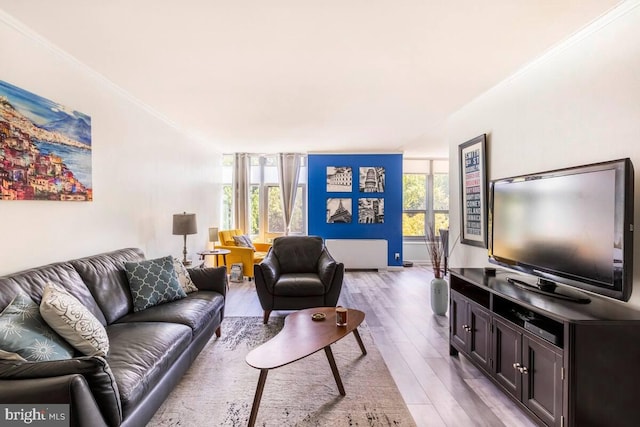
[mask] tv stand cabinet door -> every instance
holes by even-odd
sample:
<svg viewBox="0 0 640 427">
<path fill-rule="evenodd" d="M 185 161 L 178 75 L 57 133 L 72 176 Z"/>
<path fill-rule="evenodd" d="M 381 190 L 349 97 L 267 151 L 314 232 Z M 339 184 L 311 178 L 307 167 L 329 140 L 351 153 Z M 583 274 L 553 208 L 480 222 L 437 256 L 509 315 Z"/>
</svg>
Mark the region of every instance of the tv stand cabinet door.
<svg viewBox="0 0 640 427">
<path fill-rule="evenodd" d="M 491 335 L 490 331 L 491 317 L 487 310 L 473 303 L 469 303 L 469 307 L 468 314 L 470 330 L 469 349 L 470 357 L 488 372 L 491 371 L 490 361 L 491 357 Z"/>
<path fill-rule="evenodd" d="M 519 400 L 522 400 L 522 375 L 518 368 L 522 366 L 522 334 L 508 323 L 494 317 L 493 319 L 494 331 L 493 335 L 494 343 L 493 345 L 494 349 L 495 366 L 494 375 L 497 381 L 511 394 Z"/>
<path fill-rule="evenodd" d="M 562 406 L 563 382 L 561 375 L 561 371 L 563 364 L 563 358 L 561 353 L 550 345 L 525 334 L 522 341 L 523 364 L 526 368 L 526 372 L 523 376 L 523 403 L 542 420 L 549 426 L 561 426 Z"/>
<path fill-rule="evenodd" d="M 450 346 L 458 350 L 468 353 L 468 315 L 468 299 L 453 291 L 451 292 L 450 309 Z"/>
</svg>

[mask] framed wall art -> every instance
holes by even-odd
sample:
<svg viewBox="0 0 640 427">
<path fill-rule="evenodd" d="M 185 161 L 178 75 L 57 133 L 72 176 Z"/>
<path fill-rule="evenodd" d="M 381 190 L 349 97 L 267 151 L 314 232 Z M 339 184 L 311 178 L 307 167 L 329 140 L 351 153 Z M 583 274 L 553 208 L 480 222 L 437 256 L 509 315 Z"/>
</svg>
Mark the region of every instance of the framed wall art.
<svg viewBox="0 0 640 427">
<path fill-rule="evenodd" d="M 352 223 L 352 198 L 328 198 L 326 205 L 326 222 L 331 224 L 336 223 Z"/>
<path fill-rule="evenodd" d="M 358 198 L 358 223 L 363 224 L 380 224 L 384 223 L 384 198 Z"/>
<path fill-rule="evenodd" d="M 464 143 L 459 146 L 460 192 L 461 220 L 461 243 L 486 248 L 487 244 L 487 194 L 486 161 L 485 155 L 486 147 L 486 134 L 483 134 Z"/>
<path fill-rule="evenodd" d="M 359 167 L 359 192 L 384 192 L 385 182 L 385 171 L 384 167 Z"/>
<path fill-rule="evenodd" d="M 326 169 L 326 175 L 327 185 L 326 192 L 352 192 L 352 167 L 340 167 L 328 166 Z"/>
</svg>

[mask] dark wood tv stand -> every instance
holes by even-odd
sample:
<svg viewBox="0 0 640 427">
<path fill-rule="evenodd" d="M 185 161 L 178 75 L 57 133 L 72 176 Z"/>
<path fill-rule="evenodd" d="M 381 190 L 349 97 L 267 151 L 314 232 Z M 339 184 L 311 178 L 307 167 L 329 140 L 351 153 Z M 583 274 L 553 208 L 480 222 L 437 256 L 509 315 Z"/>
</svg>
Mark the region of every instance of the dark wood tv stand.
<svg viewBox="0 0 640 427">
<path fill-rule="evenodd" d="M 528 291 L 508 283 L 507 277 L 519 277 L 517 273 L 498 269 L 496 276 L 487 276 L 482 268 L 450 269 L 450 354 L 454 356 L 462 353 L 519 405 L 537 424 L 560 427 L 582 426 L 636 426 L 640 424 L 640 406 L 638 399 L 640 387 L 640 311 L 632 309 L 625 304 L 591 295 L 589 304 L 580 304 Z"/>
</svg>

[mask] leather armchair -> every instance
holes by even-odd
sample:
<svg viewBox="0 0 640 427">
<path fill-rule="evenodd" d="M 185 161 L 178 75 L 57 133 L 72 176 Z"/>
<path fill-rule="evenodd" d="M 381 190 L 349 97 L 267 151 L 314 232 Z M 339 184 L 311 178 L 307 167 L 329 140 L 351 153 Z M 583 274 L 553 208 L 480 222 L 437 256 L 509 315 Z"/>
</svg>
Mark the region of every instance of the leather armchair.
<svg viewBox="0 0 640 427">
<path fill-rule="evenodd" d="M 254 264 L 261 262 L 271 247 L 271 244 L 266 243 L 252 242 L 256 249 L 254 252 L 253 248 L 237 246 L 233 238 L 235 236 L 239 236 L 245 234 L 239 229 L 231 230 L 219 230 L 219 244 L 214 247 L 217 249 L 226 249 L 231 251 L 226 256 L 226 266 L 228 275 L 231 271 L 231 265 L 235 263 L 243 263 L 243 275 L 248 277 L 250 281 L 254 275 Z"/>
<path fill-rule="evenodd" d="M 272 310 L 295 310 L 307 308 L 332 306 L 336 305 L 341 291 L 344 273 L 344 265 L 335 261 L 328 252 L 321 237 L 313 236 L 285 236 L 274 239 L 273 246 L 261 263 L 254 265 L 255 283 L 259 300 L 264 311 L 263 323 L 267 323 Z"/>
</svg>

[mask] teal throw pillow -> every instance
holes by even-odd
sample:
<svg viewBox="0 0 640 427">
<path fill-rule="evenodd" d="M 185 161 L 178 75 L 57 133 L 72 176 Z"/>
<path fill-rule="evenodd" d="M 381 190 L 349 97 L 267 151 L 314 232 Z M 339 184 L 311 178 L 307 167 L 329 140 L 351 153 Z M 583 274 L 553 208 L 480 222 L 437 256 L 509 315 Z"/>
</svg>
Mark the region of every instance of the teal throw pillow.
<svg viewBox="0 0 640 427">
<path fill-rule="evenodd" d="M 39 306 L 26 294 L 20 292 L 0 314 L 0 358 L 13 360 L 38 362 L 68 359 L 72 358 L 74 352 L 73 347 L 62 338 L 44 321 L 39 311 Z"/>
<path fill-rule="evenodd" d="M 129 282 L 130 290 L 133 299 L 134 311 L 137 312 L 159 304 L 185 298 L 186 294 L 178 281 L 173 262 L 173 256 L 167 256 L 160 258 L 136 262 L 125 262 L 125 270 Z"/>
</svg>

